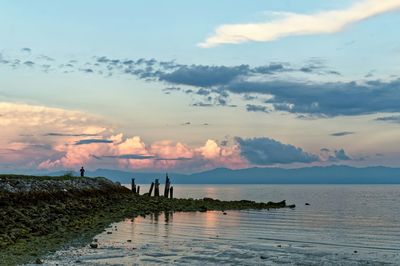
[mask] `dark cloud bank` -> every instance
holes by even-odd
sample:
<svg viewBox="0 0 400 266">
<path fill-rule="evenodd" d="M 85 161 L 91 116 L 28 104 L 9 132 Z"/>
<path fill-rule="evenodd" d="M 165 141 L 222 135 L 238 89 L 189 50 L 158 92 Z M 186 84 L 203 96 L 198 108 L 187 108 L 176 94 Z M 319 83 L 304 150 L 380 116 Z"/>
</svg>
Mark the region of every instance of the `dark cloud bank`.
<svg viewBox="0 0 400 266">
<path fill-rule="evenodd" d="M 309 163 L 319 161 L 318 156 L 308 153 L 299 148 L 289 144 L 284 144 L 278 141 L 268 138 L 263 137 L 259 138 L 244 139 L 236 136 L 236 141 L 240 148 L 240 152 L 241 156 L 248 160 L 251 164 L 258 165 L 286 164 L 295 163 Z"/>
<path fill-rule="evenodd" d="M 389 81 L 383 81 L 379 80 L 359 82 L 321 82 L 295 81 L 281 78 L 278 74 L 292 72 L 311 73 L 321 75 L 337 75 L 341 74 L 316 64 L 295 68 L 288 64 L 276 63 L 252 68 L 248 65 L 227 66 L 189 65 L 178 64 L 173 61 L 163 63 L 153 59 L 126 60 L 110 59 L 106 57 L 97 58 L 97 63 L 108 69 L 118 70 L 126 74 L 133 75 L 141 79 L 164 82 L 173 86 L 168 92 L 181 90 L 179 86 L 189 86 L 194 89 L 182 90 L 187 93 L 207 97 L 193 106 L 200 106 L 229 105 L 229 94 L 241 95 L 245 99 L 257 100 L 257 95 L 264 95 L 273 96 L 263 102 L 275 110 L 305 115 L 332 117 L 341 115 L 348 116 L 369 114 L 383 112 L 400 112 L 400 79 Z M 268 108 L 263 105 L 248 104 L 245 109 L 250 112 L 267 112 Z"/>
<path fill-rule="evenodd" d="M 288 63 L 272 63 L 261 66 L 253 67 L 245 64 L 232 66 L 198 65 L 180 64 L 174 61 L 159 61 L 155 59 L 117 59 L 104 56 L 94 58 L 85 62 L 75 60 L 62 63 L 46 60 L 43 56 L 29 57 L 29 61 L 25 61 L 0 55 L 0 64 L 16 67 L 22 67 L 37 68 L 46 72 L 55 69 L 68 73 L 75 71 L 90 74 L 96 74 L 107 76 L 118 74 L 130 75 L 142 80 L 165 83 L 167 87 L 164 92 L 168 94 L 176 92 L 182 92 L 199 98 L 191 105 L 201 107 L 224 106 L 237 107 L 231 103 L 230 95 L 240 95 L 244 100 L 253 101 L 245 106 L 247 111 L 266 113 L 275 110 L 306 116 L 319 117 L 352 116 L 379 113 L 393 113 L 400 112 L 400 79 L 386 81 L 378 80 L 342 82 L 312 82 L 305 80 L 293 79 L 281 75 L 285 73 L 297 73 L 319 75 L 340 75 L 340 73 L 325 66 L 322 62 L 313 60 L 300 67 L 295 67 Z M 396 122 L 400 121 L 398 116 L 378 118 L 379 121 Z M 31 51 L 27 46 L 23 51 Z"/>
<path fill-rule="evenodd" d="M 355 132 L 345 131 L 341 132 L 336 132 L 329 135 L 336 137 L 340 137 L 350 135 L 355 134 Z"/>
<path fill-rule="evenodd" d="M 84 145 L 91 144 L 96 143 L 94 144 L 103 143 L 113 143 L 113 141 L 112 140 L 102 139 L 82 139 L 84 140 L 80 140 L 74 143 L 76 144 L 73 145 Z"/>
</svg>

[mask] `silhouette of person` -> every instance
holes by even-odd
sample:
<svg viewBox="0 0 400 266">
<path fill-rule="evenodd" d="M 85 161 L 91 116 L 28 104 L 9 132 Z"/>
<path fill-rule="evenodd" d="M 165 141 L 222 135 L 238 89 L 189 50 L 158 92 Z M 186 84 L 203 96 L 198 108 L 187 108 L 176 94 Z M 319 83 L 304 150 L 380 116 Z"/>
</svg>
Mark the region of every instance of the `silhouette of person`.
<svg viewBox="0 0 400 266">
<path fill-rule="evenodd" d="M 83 165 L 80 170 L 80 176 L 83 177 L 84 177 L 85 169 L 84 170 Z"/>
</svg>

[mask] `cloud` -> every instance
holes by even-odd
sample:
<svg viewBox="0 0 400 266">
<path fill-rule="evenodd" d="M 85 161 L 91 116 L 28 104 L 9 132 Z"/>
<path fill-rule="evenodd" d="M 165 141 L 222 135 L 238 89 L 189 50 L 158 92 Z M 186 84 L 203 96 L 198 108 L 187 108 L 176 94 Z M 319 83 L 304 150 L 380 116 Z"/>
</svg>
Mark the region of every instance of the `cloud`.
<svg viewBox="0 0 400 266">
<path fill-rule="evenodd" d="M 236 24 L 228 24 L 219 26 L 215 31 L 215 33 L 203 42 L 198 44 L 199 47 L 206 48 L 214 47 L 223 44 L 236 44 L 250 41 L 265 42 L 274 41 L 284 37 L 291 36 L 325 34 L 335 33 L 343 30 L 349 25 L 386 12 L 399 9 L 400 7 L 400 0 L 365 0 L 363 1 L 358 1 L 346 9 L 325 11 L 308 15 L 307 14 L 285 13 L 280 14 L 281 18 L 276 19 L 270 22 L 262 23 Z"/>
<path fill-rule="evenodd" d="M 366 160 L 364 159 L 368 156 L 359 156 L 358 158 L 356 157 L 353 158 L 347 155 L 344 149 L 335 150 L 333 149 L 325 148 L 321 148 L 320 151 L 320 160 L 324 162 L 331 162 L 348 161 L 352 160 L 353 161 L 359 161 Z"/>
<path fill-rule="evenodd" d="M 345 153 L 344 149 L 339 149 L 341 150 L 336 150 L 334 151 L 334 155 L 329 157 L 329 161 L 347 161 L 352 159 Z"/>
<path fill-rule="evenodd" d="M 100 158 L 112 158 L 123 159 L 138 160 L 153 159 L 156 157 L 152 155 L 133 154 L 124 154 L 122 155 L 111 155 L 99 157 Z"/>
<path fill-rule="evenodd" d="M 89 168 L 103 167 L 142 170 L 159 170 L 172 169 L 176 171 L 190 172 L 221 167 L 237 168 L 247 166 L 247 164 L 240 156 L 236 146 L 226 147 L 221 147 L 212 140 L 208 140 L 204 146 L 196 147 L 191 147 L 182 143 L 165 140 L 146 144 L 139 136 L 129 137 L 125 138 L 122 134 L 108 136 L 107 142 L 89 141 L 88 145 L 70 145 L 59 142 L 57 145 L 53 145 L 52 150 L 59 156 L 53 156 L 49 158 L 41 157 L 41 162 L 37 164 L 40 169 L 61 169 L 76 168 L 81 165 L 85 165 Z M 14 147 L 23 147 L 19 144 Z"/>
<path fill-rule="evenodd" d="M 174 158 L 174 157 L 169 158 L 165 158 L 159 157 L 152 155 L 132 154 L 125 154 L 121 155 L 113 155 L 98 157 L 100 156 L 94 156 L 99 159 L 106 158 L 120 159 L 139 160 L 149 160 L 149 159 L 161 161 L 183 161 L 190 160 L 193 158 L 182 157 L 178 157 Z"/>
<path fill-rule="evenodd" d="M 333 117 L 341 115 L 359 115 L 383 112 L 400 112 L 400 79 L 389 81 L 383 81 L 349 82 L 345 83 L 341 82 L 322 83 L 296 82 L 276 80 L 264 81 L 236 81 L 219 88 L 226 93 L 226 91 L 237 94 L 244 94 L 249 93 L 273 96 L 264 102 L 270 104 L 276 111 L 283 111 L 291 113 Z"/>
<path fill-rule="evenodd" d="M 85 137 L 98 136 L 98 134 L 88 134 L 80 133 L 76 134 L 72 133 L 63 133 L 51 132 L 49 133 L 45 133 L 44 136 L 48 136 L 61 137 Z"/>
<path fill-rule="evenodd" d="M 262 112 L 267 113 L 269 112 L 266 106 L 256 105 L 251 104 L 247 104 L 246 106 L 246 110 L 249 112 Z"/>
<path fill-rule="evenodd" d="M 239 146 L 241 155 L 252 164 L 257 165 L 289 164 L 292 163 L 309 163 L 319 161 L 318 156 L 306 152 L 299 148 L 289 144 L 284 144 L 278 141 L 268 138 L 263 137 L 259 138 L 255 138 L 245 139 L 237 137 L 235 139 Z"/>
<path fill-rule="evenodd" d="M 98 117 L 80 111 L 68 110 L 37 105 L 7 102 L 0 102 L 0 112 L 2 115 L 0 118 L 1 136 L 0 141 L 0 161 L 14 166 L 15 169 L 34 168 L 38 167 L 44 160 L 57 161 L 65 155 L 64 147 L 66 143 L 76 140 L 75 136 L 44 137 L 50 132 L 82 132 L 82 134 L 98 134 L 105 132 L 105 128 L 108 127 L 108 123 Z"/>
<path fill-rule="evenodd" d="M 337 137 L 345 136 L 353 134 L 355 134 L 355 132 L 344 131 L 342 132 L 336 132 L 329 135 Z"/>
<path fill-rule="evenodd" d="M 121 133 L 113 133 L 116 129 L 110 127 L 106 121 L 86 113 L 42 106 L 10 103 L 0 103 L 0 125 L 2 129 L 2 137 L 0 141 L 0 160 L 3 165 L 12 165 L 19 169 L 47 169 L 51 170 L 74 169 L 84 165 L 89 169 L 104 168 L 116 168 L 134 170 L 163 170 L 168 169 L 179 172 L 188 172 L 201 171 L 218 167 L 239 168 L 255 166 L 266 166 L 275 164 L 308 163 L 320 161 L 319 157 L 292 145 L 283 143 L 267 138 L 236 138 L 231 143 L 227 138 L 221 142 L 211 139 L 206 140 L 203 145 L 191 146 L 184 143 L 167 140 L 146 143 L 138 136 L 126 137 Z M 326 151 L 330 162 L 352 159 L 342 150 L 336 151 Z"/>
<path fill-rule="evenodd" d="M 380 121 L 394 123 L 400 123 L 400 115 L 395 115 L 391 116 L 381 117 L 375 119 L 376 121 Z"/>
<path fill-rule="evenodd" d="M 113 59 L 102 56 L 96 58 L 84 64 L 73 61 L 73 67 L 77 71 L 89 69 L 88 73 L 108 76 L 108 72 L 134 76 L 145 81 L 161 82 L 172 86 L 162 90 L 166 93 L 177 91 L 190 95 L 191 99 L 190 106 L 199 107 L 211 107 L 215 106 L 238 107 L 232 101 L 232 95 L 239 95 L 247 101 L 254 101 L 255 103 L 249 102 L 245 109 L 250 112 L 267 112 L 279 111 L 297 114 L 300 118 L 319 117 L 351 116 L 378 113 L 385 113 L 400 112 L 400 79 L 339 82 L 325 82 L 321 80 L 314 82 L 296 77 L 288 77 L 285 73 L 328 75 L 332 75 L 335 71 L 326 67 L 323 60 L 319 58 L 311 58 L 303 67 L 294 67 L 287 63 L 280 63 L 274 62 L 260 66 L 252 67 L 248 65 L 224 66 L 200 65 L 189 65 L 179 64 L 174 61 L 158 61 L 154 59 Z M 9 60 L 10 65 L 21 64 L 20 61 Z M 55 62 L 50 69 L 56 69 Z M 90 68 L 82 67 L 90 64 Z M 39 62 L 34 65 L 40 66 Z M 258 104 L 264 100 L 263 104 Z"/>
<path fill-rule="evenodd" d="M 74 143 L 76 144 L 73 145 L 84 145 L 96 143 L 110 143 L 114 142 L 112 140 L 102 139 L 82 139 L 84 140 L 80 140 Z"/>
<path fill-rule="evenodd" d="M 192 65 L 184 65 L 171 61 L 158 61 L 154 59 L 124 60 L 103 58 L 99 62 L 107 67 L 118 67 L 122 73 L 133 75 L 141 79 L 164 82 L 176 86 L 190 86 L 198 89 L 180 90 L 194 96 L 199 96 L 204 99 L 195 99 L 191 106 L 203 107 L 220 106 L 236 106 L 230 103 L 230 94 L 251 95 L 247 100 L 255 100 L 260 95 L 267 96 L 265 111 L 273 110 L 313 116 L 325 116 L 332 117 L 342 115 L 358 115 L 382 112 L 393 112 L 400 111 L 400 79 L 388 81 L 379 80 L 340 82 L 313 82 L 279 76 L 280 73 L 309 73 L 329 75 L 339 75 L 336 71 L 326 68 L 322 59 L 310 59 L 304 67 L 293 67 L 286 63 L 272 63 L 261 66 L 252 67 L 248 65 L 226 66 Z M 248 111 L 263 111 L 263 107 L 259 105 L 248 104 Z"/>
<path fill-rule="evenodd" d="M 23 49 L 22 47 L 21 52 L 24 52 L 31 53 L 32 50 L 30 48 L 26 47 L 24 48 Z"/>
<path fill-rule="evenodd" d="M 171 94 L 169 93 L 173 92 L 181 91 L 181 88 L 179 87 L 166 87 L 168 88 L 164 88 L 162 91 L 166 94 Z"/>
<path fill-rule="evenodd" d="M 93 69 L 89 68 L 84 68 L 82 69 L 79 70 L 85 73 L 94 73 Z"/>
<path fill-rule="evenodd" d="M 32 67 L 36 64 L 34 62 L 30 61 L 26 61 L 25 60 L 24 65 L 31 67 Z"/>
<path fill-rule="evenodd" d="M 168 82 L 174 84 L 187 85 L 203 87 L 209 87 L 218 85 L 222 85 L 228 83 L 236 78 L 241 75 L 247 74 L 249 71 L 249 65 L 243 65 L 231 67 L 221 66 L 212 66 L 192 65 L 190 66 L 182 66 L 170 73 L 162 73 L 158 78 L 159 80 Z"/>
</svg>

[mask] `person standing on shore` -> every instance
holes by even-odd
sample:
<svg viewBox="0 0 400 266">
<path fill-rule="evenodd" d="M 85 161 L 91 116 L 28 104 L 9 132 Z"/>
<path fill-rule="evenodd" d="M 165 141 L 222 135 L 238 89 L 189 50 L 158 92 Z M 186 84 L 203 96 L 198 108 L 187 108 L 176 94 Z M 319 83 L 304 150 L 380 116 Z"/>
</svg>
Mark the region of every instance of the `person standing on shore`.
<svg viewBox="0 0 400 266">
<path fill-rule="evenodd" d="M 83 166 L 82 166 L 80 170 L 80 176 L 83 177 L 84 177 L 85 170 Z"/>
</svg>

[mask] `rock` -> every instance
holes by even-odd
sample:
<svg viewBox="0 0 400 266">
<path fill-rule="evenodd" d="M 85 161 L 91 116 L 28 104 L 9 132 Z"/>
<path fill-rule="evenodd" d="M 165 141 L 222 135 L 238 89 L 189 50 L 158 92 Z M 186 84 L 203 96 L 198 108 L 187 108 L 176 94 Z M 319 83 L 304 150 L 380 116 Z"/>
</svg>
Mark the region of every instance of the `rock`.
<svg viewBox="0 0 400 266">
<path fill-rule="evenodd" d="M 91 242 L 90 247 L 94 249 L 98 248 L 98 244 L 96 243 L 92 243 Z"/>
<path fill-rule="evenodd" d="M 266 204 L 276 208 L 277 207 L 281 207 L 279 208 L 286 207 L 286 202 L 284 199 L 283 201 L 277 202 L 271 202 L 271 201 Z M 244 202 L 243 200 L 240 202 Z"/>
<path fill-rule="evenodd" d="M 306 207 L 307 206 L 311 205 L 309 203 L 305 203 Z"/>
<path fill-rule="evenodd" d="M 265 259 L 267 259 L 267 257 L 262 255 L 259 257 L 264 260 Z"/>
<path fill-rule="evenodd" d="M 94 242 L 98 242 L 98 239 L 94 238 L 93 240 Z"/>
<path fill-rule="evenodd" d="M 44 262 L 39 258 L 38 257 L 35 261 L 36 264 L 43 264 Z"/>
<path fill-rule="evenodd" d="M 279 244 L 279 245 L 276 246 L 280 248 L 283 246 Z"/>
<path fill-rule="evenodd" d="M 112 232 L 108 231 L 107 234 L 112 234 Z"/>
<path fill-rule="evenodd" d="M 207 210 L 208 210 L 206 206 L 200 206 L 199 209 L 200 212 L 207 212 Z"/>
<path fill-rule="evenodd" d="M 126 241 L 129 243 L 131 243 L 133 241 L 129 239 L 129 240 Z"/>
<path fill-rule="evenodd" d="M 227 213 L 225 212 L 223 212 L 223 215 L 227 215 Z"/>
<path fill-rule="evenodd" d="M 354 250 L 354 253 L 358 253 L 358 251 L 356 250 Z"/>
<path fill-rule="evenodd" d="M 214 199 L 213 198 L 205 197 L 204 196 L 203 201 L 214 201 Z"/>
</svg>

